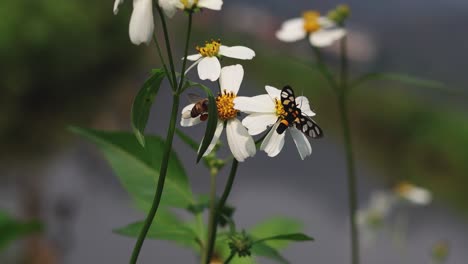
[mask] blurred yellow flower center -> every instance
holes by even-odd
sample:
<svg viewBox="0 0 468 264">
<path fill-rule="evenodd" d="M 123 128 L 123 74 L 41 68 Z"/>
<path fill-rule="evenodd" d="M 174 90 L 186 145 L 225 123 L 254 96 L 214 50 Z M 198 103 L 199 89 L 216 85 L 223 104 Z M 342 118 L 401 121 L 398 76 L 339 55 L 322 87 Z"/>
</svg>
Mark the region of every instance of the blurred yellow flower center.
<svg viewBox="0 0 468 264">
<path fill-rule="evenodd" d="M 408 194 L 412 190 L 414 189 L 414 185 L 411 184 L 407 182 L 402 182 L 395 186 L 394 190 L 397 194 L 402 195 Z"/>
<path fill-rule="evenodd" d="M 219 52 L 219 49 L 221 45 L 221 41 L 219 40 L 215 41 L 215 40 L 210 41 L 212 42 L 206 42 L 205 46 L 201 47 L 197 46 L 196 49 L 199 53 L 201 55 L 204 57 L 210 57 L 217 56 Z"/>
<path fill-rule="evenodd" d="M 180 0 L 180 1 L 184 6 L 187 9 L 189 9 L 196 5 L 197 5 L 199 0 Z"/>
<path fill-rule="evenodd" d="M 285 118 L 286 114 L 286 113 L 282 104 L 280 100 L 279 99 L 275 99 L 275 109 L 276 115 L 282 119 Z"/>
<path fill-rule="evenodd" d="M 216 102 L 218 114 L 218 116 L 220 119 L 225 121 L 236 117 L 239 111 L 235 109 L 234 108 L 234 102 L 233 102 L 236 97 L 235 93 L 225 91 L 216 98 Z"/>
<path fill-rule="evenodd" d="M 318 31 L 321 27 L 318 20 L 319 20 L 320 15 L 319 12 L 315 11 L 308 11 L 304 12 L 302 17 L 303 17 L 304 24 L 303 25 L 304 30 L 308 33 L 312 33 Z"/>
</svg>

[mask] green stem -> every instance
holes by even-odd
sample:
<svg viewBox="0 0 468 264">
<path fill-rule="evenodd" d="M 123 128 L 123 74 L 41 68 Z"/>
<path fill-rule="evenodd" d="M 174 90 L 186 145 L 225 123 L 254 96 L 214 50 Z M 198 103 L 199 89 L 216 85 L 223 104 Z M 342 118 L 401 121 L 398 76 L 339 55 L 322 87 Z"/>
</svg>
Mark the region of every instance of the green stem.
<svg viewBox="0 0 468 264">
<path fill-rule="evenodd" d="M 185 73 L 186 66 L 188 54 L 188 47 L 191 33 L 192 27 L 192 22 L 193 12 L 191 9 L 189 12 L 188 26 L 185 45 L 183 62 L 181 72 L 181 77 L 178 89 L 177 90 L 177 91 L 181 91 L 182 88 L 184 83 Z"/>
<path fill-rule="evenodd" d="M 130 263 L 133 264 L 137 263 L 137 261 L 140 251 L 149 229 L 153 221 L 159 206 L 161 199 L 168 167 L 170 157 L 172 148 L 172 144 L 175 132 L 176 122 L 178 114 L 179 102 L 179 98 L 181 96 L 177 93 L 173 95 L 173 102 L 170 121 L 167 133 L 163 156 L 161 163 L 161 165 L 157 187 L 151 208 L 149 212 L 134 248 L 131 258 Z"/>
<path fill-rule="evenodd" d="M 225 264 L 229 264 L 232 259 L 234 258 L 235 254 L 235 252 L 231 252 L 231 253 L 224 263 Z"/>
<path fill-rule="evenodd" d="M 216 174 L 212 173 L 211 172 L 210 197 L 210 211 L 208 227 L 209 227 L 207 237 L 207 241 L 210 241 L 210 239 L 215 231 L 213 227 L 215 223 L 216 219 L 215 220 L 216 204 Z M 206 249 L 204 255 L 203 259 L 203 263 L 210 262 L 206 260 L 212 259 L 210 258 L 212 257 L 208 258 L 208 252 Z"/>
<path fill-rule="evenodd" d="M 169 72 L 163 56 L 162 53 L 161 48 L 158 41 L 157 37 L 154 33 L 153 38 L 156 45 L 157 51 L 165 72 L 167 73 L 165 74 L 169 74 Z M 172 78 L 168 78 L 169 81 L 172 88 L 174 89 L 174 84 Z"/>
<path fill-rule="evenodd" d="M 206 256 L 203 260 L 203 264 L 208 264 L 212 256 L 216 238 L 217 228 L 221 210 L 224 206 L 231 191 L 233 185 L 237 170 L 238 166 L 238 162 L 235 158 L 233 160 L 230 172 L 225 188 L 221 197 L 215 209 L 210 211 L 210 216 L 214 219 L 213 223 L 209 227 L 209 234 L 206 252 Z"/>
<path fill-rule="evenodd" d="M 339 86 L 333 75 L 327 66 L 319 49 L 319 48 L 312 46 L 312 48 L 315 54 L 317 61 L 317 66 L 319 70 L 325 78 L 329 83 L 332 89 L 337 93 L 339 93 Z"/>
<path fill-rule="evenodd" d="M 347 40 L 346 35 L 340 42 L 341 55 L 340 80 L 341 80 L 340 84 L 341 88 L 338 97 L 338 103 L 340 118 L 342 125 L 347 167 L 348 181 L 349 207 L 350 226 L 351 234 L 351 242 L 352 264 L 359 264 L 359 237 L 355 217 L 357 206 L 357 191 L 356 182 L 355 165 L 352 146 L 351 133 L 349 124 L 349 120 L 347 108 L 347 99 L 348 77 L 348 64 L 346 44 Z"/>
<path fill-rule="evenodd" d="M 175 92 L 177 82 L 175 69 L 170 42 L 167 25 L 166 22 L 164 14 L 159 4 L 156 4 L 156 8 L 159 14 L 159 15 L 163 29 L 166 46 L 167 51 L 171 70 L 172 79 L 173 79 L 172 83 L 174 84 L 173 89 Z"/>
</svg>

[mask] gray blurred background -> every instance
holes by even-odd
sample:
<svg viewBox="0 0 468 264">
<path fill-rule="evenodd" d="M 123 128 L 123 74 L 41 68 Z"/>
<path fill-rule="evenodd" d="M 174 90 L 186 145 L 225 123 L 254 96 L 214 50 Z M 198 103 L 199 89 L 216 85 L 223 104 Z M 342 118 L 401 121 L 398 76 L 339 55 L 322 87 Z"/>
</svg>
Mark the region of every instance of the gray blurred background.
<svg viewBox="0 0 468 264">
<path fill-rule="evenodd" d="M 127 263 L 135 240 L 113 234 L 111 230 L 144 217 L 136 210 L 97 148 L 66 130 L 68 124 L 107 130 L 130 130 L 130 107 L 134 96 L 152 68 L 160 67 L 154 46 L 133 46 L 128 39 L 128 24 L 132 1 L 127 1 L 117 17 L 112 14 L 113 1 L 3 0 L 0 4 L 0 139 L 0 208 L 21 219 L 41 219 L 46 229 L 38 235 L 19 241 L 0 254 L 0 263 Z M 285 45 L 274 38 L 274 33 L 283 20 L 300 15 L 303 10 L 317 9 L 324 13 L 342 2 L 265 0 L 261 1 L 226 1 L 221 12 L 204 11 L 196 16 L 192 47 L 212 38 L 221 38 L 226 45 L 247 45 L 257 52 L 255 60 L 243 63 L 246 71 L 241 93 L 248 96 L 263 93 L 266 84 L 278 87 L 289 84 L 309 97 L 326 137 L 312 142 L 313 155 L 302 162 L 290 138 L 280 156 L 272 159 L 261 153 L 241 165 L 229 202 L 237 207 L 236 217 L 239 226 L 247 228 L 271 216 L 284 215 L 299 219 L 305 224 L 305 232 L 315 237 L 315 242 L 291 245 L 283 254 L 293 263 L 348 263 L 349 259 L 348 209 L 344 154 L 334 98 L 317 72 L 298 61 L 309 60 L 311 65 L 314 57 L 306 42 Z M 434 201 L 430 206 L 399 208 L 408 218 L 407 241 L 404 248 L 395 244 L 390 225 L 381 231 L 372 244 L 362 246 L 362 263 L 431 263 L 431 249 L 439 241 L 448 241 L 450 254 L 446 263 L 465 264 L 468 254 L 465 249 L 468 238 L 468 195 L 465 189 L 468 183 L 468 126 L 466 97 L 393 82 L 372 82 L 356 91 L 351 98 L 350 114 L 357 157 L 360 207 L 364 206 L 373 190 L 388 188 L 399 180 L 410 180 L 433 191 Z M 349 47 L 353 77 L 368 71 L 386 71 L 399 72 L 443 82 L 449 87 L 467 92 L 468 2 L 461 0 L 364 1 L 350 0 Z M 141 263 L 198 263 L 193 253 L 169 243 L 147 240 L 142 251 Z M 190 173 L 190 180 L 196 193 L 208 192 L 210 178 L 204 168 L 195 164 L 194 154 L 177 138 L 174 147 Z M 147 131 L 153 134 L 164 134 L 169 115 L 170 88 L 165 84 L 157 98 Z M 171 23 L 172 41 L 181 55 L 185 16 L 179 13 Z M 333 46 L 324 51 L 328 62 L 336 66 L 338 47 Z M 203 136 L 203 127 L 186 130 L 199 140 Z M 222 189 L 227 172 L 220 173 L 218 190 Z M 397 215 L 391 214 L 388 222 L 393 223 Z M 198 80 L 193 71 L 189 77 Z M 273 263 L 262 259 L 260 263 Z"/>
</svg>

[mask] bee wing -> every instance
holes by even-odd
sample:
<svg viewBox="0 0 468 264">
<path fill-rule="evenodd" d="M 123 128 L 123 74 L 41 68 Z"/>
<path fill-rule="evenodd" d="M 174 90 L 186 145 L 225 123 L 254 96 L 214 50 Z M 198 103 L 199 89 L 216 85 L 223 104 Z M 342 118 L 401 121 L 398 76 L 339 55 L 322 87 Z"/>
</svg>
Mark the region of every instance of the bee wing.
<svg viewBox="0 0 468 264">
<path fill-rule="evenodd" d="M 188 93 L 187 95 L 190 102 L 192 103 L 196 103 L 202 100 L 204 100 L 204 98 L 197 94 L 192 93 Z"/>
<path fill-rule="evenodd" d="M 323 137 L 323 133 L 322 129 L 318 126 L 318 124 L 309 117 L 304 115 L 300 115 L 299 119 L 295 124 L 296 128 L 298 129 L 307 136 L 313 138 L 319 138 Z"/>
</svg>

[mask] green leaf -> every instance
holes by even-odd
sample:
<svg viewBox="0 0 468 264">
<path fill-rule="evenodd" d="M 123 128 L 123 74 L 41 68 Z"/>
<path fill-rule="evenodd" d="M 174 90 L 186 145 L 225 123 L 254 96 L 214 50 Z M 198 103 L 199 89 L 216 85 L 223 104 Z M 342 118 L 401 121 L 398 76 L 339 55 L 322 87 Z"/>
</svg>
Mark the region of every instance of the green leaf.
<svg viewBox="0 0 468 264">
<path fill-rule="evenodd" d="M 164 141 L 160 137 L 150 136 L 146 138 L 146 147 L 144 148 L 138 144 L 131 133 L 119 132 L 108 132 L 79 128 L 71 128 L 72 131 L 86 138 L 96 144 L 104 154 L 106 158 L 117 175 L 122 185 L 128 192 L 139 208 L 145 211 L 148 211 L 152 203 L 157 181 L 159 177 L 159 173 L 164 145 Z M 186 208 L 195 202 L 189 185 L 186 173 L 175 152 L 172 152 L 168 168 L 165 187 L 162 198 L 161 204 L 181 208 Z"/>
<path fill-rule="evenodd" d="M 155 218 L 147 234 L 147 238 L 161 240 L 172 241 L 182 246 L 192 248 L 190 249 L 199 250 L 199 245 L 197 242 L 199 239 L 194 231 L 189 224 L 182 222 L 179 218 L 169 211 L 161 208 Z M 144 221 L 139 221 L 123 227 L 115 229 L 114 232 L 124 236 L 137 238 L 144 224 Z"/>
<path fill-rule="evenodd" d="M 14 219 L 8 215 L 4 212 L 0 211 L 0 252 L 6 248 L 10 243 L 24 236 L 29 235 L 33 233 L 39 232 L 42 230 L 42 226 L 40 222 L 35 220 L 31 221 L 19 221 Z"/>
<path fill-rule="evenodd" d="M 275 218 L 269 219 L 255 226 L 249 230 L 249 234 L 254 238 L 270 237 L 275 234 L 287 234 L 298 233 L 302 231 L 302 224 L 298 221 L 293 219 L 282 217 L 277 217 Z M 283 249 L 291 242 L 286 240 L 270 240 L 263 243 L 277 250 Z"/>
<path fill-rule="evenodd" d="M 366 82 L 374 80 L 385 80 L 396 81 L 411 85 L 413 85 L 430 88 L 449 91 L 448 87 L 444 84 L 440 82 L 431 80 L 423 79 L 404 74 L 394 73 L 368 73 L 359 78 L 353 82 L 352 81 L 351 87 L 355 87 L 360 85 Z"/>
<path fill-rule="evenodd" d="M 265 257 L 275 260 L 280 263 L 286 264 L 289 263 L 276 249 L 264 243 L 258 243 L 253 245 L 251 250 L 253 255 Z"/>
<path fill-rule="evenodd" d="M 158 92 L 162 81 L 166 75 L 165 71 L 161 69 L 157 69 L 152 71 L 152 75 L 143 85 L 136 96 L 133 102 L 131 113 L 132 123 L 132 127 L 136 137 L 139 143 L 144 147 L 145 145 L 144 131 L 147 123 L 151 107 Z"/>
<path fill-rule="evenodd" d="M 254 241 L 254 243 L 258 243 L 267 241 L 276 240 L 298 241 L 311 241 L 315 240 L 313 238 L 301 233 L 290 233 L 292 234 L 288 234 L 276 235 L 264 238 Z"/>
<path fill-rule="evenodd" d="M 212 106 L 216 106 L 215 98 L 214 97 L 210 89 L 203 85 L 199 84 L 196 85 L 203 89 L 208 97 L 209 102 L 208 103 L 209 107 L 208 108 L 208 119 L 206 128 L 205 135 L 200 146 L 200 147 L 197 158 L 197 164 L 203 156 L 210 144 L 214 136 L 218 120 L 217 108 Z"/>
</svg>

